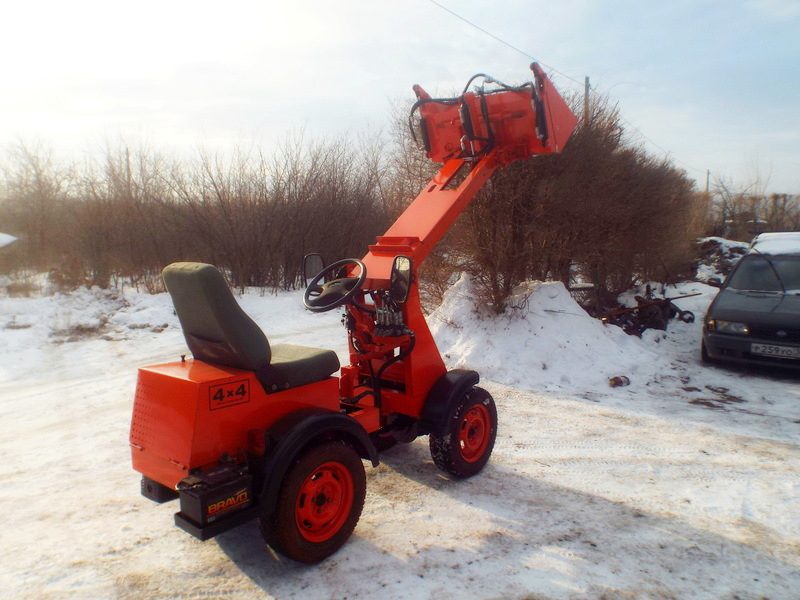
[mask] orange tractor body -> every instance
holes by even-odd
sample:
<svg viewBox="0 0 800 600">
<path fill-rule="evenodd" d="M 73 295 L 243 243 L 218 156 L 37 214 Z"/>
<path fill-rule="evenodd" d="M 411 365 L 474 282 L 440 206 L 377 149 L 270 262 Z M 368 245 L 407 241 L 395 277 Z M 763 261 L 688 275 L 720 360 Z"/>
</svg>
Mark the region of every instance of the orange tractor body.
<svg viewBox="0 0 800 600">
<path fill-rule="evenodd" d="M 346 259 L 323 268 L 307 287 L 303 302 L 316 313 L 344 306 L 350 363 L 339 370 L 338 357 L 329 350 L 286 345 L 271 347 L 263 333 L 240 309 L 216 267 L 195 263 L 176 263 L 164 269 L 164 277 L 194 359 L 140 368 L 130 434 L 133 468 L 142 474 L 142 494 L 158 502 L 181 498 L 175 524 L 202 540 L 259 516 L 266 541 L 283 554 L 308 563 L 321 560 L 339 548 L 351 534 L 363 507 L 365 479 L 361 458 L 378 465 L 380 449 L 429 434 L 433 462 L 456 479 L 479 473 L 490 457 L 497 430 L 496 408 L 490 395 L 477 386 L 479 374 L 466 370 L 447 370 L 429 330 L 420 305 L 417 269 L 493 172 L 512 161 L 560 151 L 578 122 L 537 64 L 533 64 L 534 82 L 513 88 L 484 75 L 484 85 L 455 98 L 434 99 L 416 85 L 417 100 L 410 121 L 428 157 L 444 165 L 383 236 L 379 236 L 362 260 Z"/>
</svg>

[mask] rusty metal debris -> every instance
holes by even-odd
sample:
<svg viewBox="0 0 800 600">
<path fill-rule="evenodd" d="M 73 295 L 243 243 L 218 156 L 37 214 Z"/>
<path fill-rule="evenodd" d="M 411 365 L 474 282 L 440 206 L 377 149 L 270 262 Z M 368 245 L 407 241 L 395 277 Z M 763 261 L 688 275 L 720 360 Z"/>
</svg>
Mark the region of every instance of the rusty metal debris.
<svg viewBox="0 0 800 600">
<path fill-rule="evenodd" d="M 620 326 L 627 334 L 640 336 L 647 329 L 654 329 L 665 330 L 670 319 L 677 318 L 686 323 L 692 323 L 696 319 L 693 312 L 686 310 L 682 310 L 672 301 L 700 295 L 700 293 L 689 294 L 670 298 L 669 297 L 657 298 L 653 293 L 651 288 L 648 284 L 644 296 L 634 296 L 638 306 L 608 311 L 602 318 L 603 323 Z"/>
<path fill-rule="evenodd" d="M 614 387 L 619 387 L 626 386 L 630 384 L 630 379 L 626 376 L 617 376 L 609 378 L 609 386 Z"/>
</svg>

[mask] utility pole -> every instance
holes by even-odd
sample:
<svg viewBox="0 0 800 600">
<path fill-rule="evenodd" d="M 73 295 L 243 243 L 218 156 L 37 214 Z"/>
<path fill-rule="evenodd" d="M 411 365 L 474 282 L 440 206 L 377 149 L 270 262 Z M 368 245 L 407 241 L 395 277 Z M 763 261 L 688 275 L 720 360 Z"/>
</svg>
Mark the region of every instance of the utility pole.
<svg viewBox="0 0 800 600">
<path fill-rule="evenodd" d="M 706 195 L 710 194 L 709 193 L 709 186 L 710 174 L 710 170 L 707 170 L 706 185 Z"/>
<path fill-rule="evenodd" d="M 584 110 L 583 115 L 585 124 L 588 123 L 589 117 L 589 95 L 590 89 L 589 76 L 585 76 L 584 102 Z"/>
</svg>

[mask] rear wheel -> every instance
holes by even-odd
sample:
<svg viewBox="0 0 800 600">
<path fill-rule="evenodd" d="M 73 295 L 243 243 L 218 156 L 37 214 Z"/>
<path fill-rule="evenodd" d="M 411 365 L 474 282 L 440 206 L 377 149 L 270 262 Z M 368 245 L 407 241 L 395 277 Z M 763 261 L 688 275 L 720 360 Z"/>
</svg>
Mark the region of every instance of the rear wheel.
<svg viewBox="0 0 800 600">
<path fill-rule="evenodd" d="M 352 534 L 362 511 L 366 492 L 366 479 L 363 464 L 357 452 L 350 446 L 335 441 L 316 446 L 303 453 L 288 470 L 281 484 L 276 508 L 272 515 L 261 519 L 262 534 L 269 545 L 282 554 L 299 562 L 314 563 L 323 560 L 338 550 Z"/>
<path fill-rule="evenodd" d="M 495 403 L 490 394 L 481 388 L 474 387 L 462 397 L 455 409 L 452 419 L 448 424 L 446 433 L 442 436 L 431 434 L 429 440 L 431 455 L 435 464 L 441 469 L 457 478 L 465 478 L 477 474 L 484 467 L 492 453 L 497 431 L 497 415 Z"/>
</svg>

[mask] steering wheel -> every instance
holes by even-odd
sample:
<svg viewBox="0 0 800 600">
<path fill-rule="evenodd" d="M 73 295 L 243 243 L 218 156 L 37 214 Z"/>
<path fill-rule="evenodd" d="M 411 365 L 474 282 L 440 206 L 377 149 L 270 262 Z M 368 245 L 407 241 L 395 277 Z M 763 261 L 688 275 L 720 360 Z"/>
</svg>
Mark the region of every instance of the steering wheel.
<svg viewBox="0 0 800 600">
<path fill-rule="evenodd" d="M 355 259 L 344 259 L 329 265 L 319 272 L 308 285 L 305 291 L 303 301 L 306 308 L 313 312 L 323 312 L 331 310 L 348 302 L 358 293 L 366 278 L 366 268 L 362 261 Z M 349 277 L 339 278 L 320 284 L 326 277 L 347 265 L 357 265 L 361 270 L 359 277 Z"/>
</svg>

